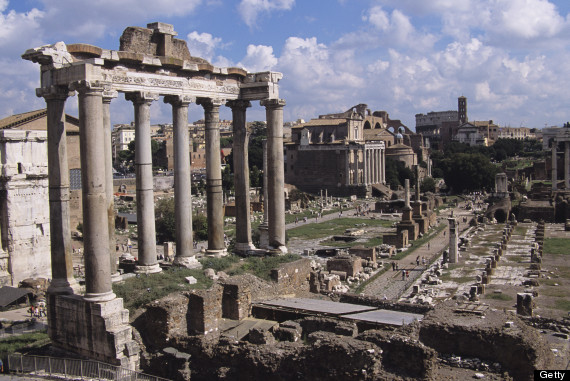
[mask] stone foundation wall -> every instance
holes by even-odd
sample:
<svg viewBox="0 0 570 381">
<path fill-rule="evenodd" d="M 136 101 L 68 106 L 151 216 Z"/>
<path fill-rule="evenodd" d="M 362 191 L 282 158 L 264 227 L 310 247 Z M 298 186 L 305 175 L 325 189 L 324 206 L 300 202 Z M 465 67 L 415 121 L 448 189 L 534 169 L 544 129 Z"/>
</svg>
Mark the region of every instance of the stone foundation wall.
<svg viewBox="0 0 570 381">
<path fill-rule="evenodd" d="M 283 264 L 279 267 L 271 271 L 271 277 L 272 281 L 276 282 L 280 293 L 295 293 L 301 290 L 304 291 L 309 291 L 309 283 L 311 268 L 311 261 L 305 258 L 296 261 Z"/>
<path fill-rule="evenodd" d="M 187 295 L 189 300 L 188 307 L 187 321 L 188 327 L 187 329 L 189 334 L 198 334 L 214 338 L 219 335 L 219 325 L 222 318 L 222 302 L 223 290 L 221 286 L 216 284 L 208 290 L 195 290 Z"/>
<path fill-rule="evenodd" d="M 362 271 L 362 258 L 358 256 L 352 255 L 347 256 L 345 255 L 340 256 L 340 255 L 329 259 L 326 264 L 327 264 L 327 271 L 336 271 L 345 272 L 347 276 L 354 276 L 358 273 Z"/>
</svg>

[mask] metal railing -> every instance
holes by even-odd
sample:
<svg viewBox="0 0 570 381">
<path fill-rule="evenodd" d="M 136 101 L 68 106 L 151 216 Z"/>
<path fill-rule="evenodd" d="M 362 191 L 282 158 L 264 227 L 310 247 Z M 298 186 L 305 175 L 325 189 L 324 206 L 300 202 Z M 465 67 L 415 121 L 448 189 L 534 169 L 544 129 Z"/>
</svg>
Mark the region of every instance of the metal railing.
<svg viewBox="0 0 570 381">
<path fill-rule="evenodd" d="M 12 373 L 30 373 L 39 376 L 62 376 L 66 378 L 70 378 L 84 380 L 105 380 L 128 381 L 169 381 L 167 379 L 134 371 L 124 368 L 96 361 L 75 359 L 59 358 L 43 356 L 37 356 L 17 354 L 12 354 L 8 356 L 8 370 Z"/>
</svg>

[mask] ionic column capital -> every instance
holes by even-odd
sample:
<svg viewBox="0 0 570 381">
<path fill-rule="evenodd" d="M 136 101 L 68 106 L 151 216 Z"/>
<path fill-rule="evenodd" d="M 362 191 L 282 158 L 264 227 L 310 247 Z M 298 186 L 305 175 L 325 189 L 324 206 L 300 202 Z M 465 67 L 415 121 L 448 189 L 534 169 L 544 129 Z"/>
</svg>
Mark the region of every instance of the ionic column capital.
<svg viewBox="0 0 570 381">
<path fill-rule="evenodd" d="M 275 109 L 285 107 L 286 103 L 284 99 L 265 99 L 260 101 L 260 105 L 265 107 L 268 109 Z"/>
<path fill-rule="evenodd" d="M 225 105 L 233 110 L 235 109 L 238 110 L 245 110 L 250 107 L 251 107 L 251 102 L 246 100 L 242 100 L 238 99 L 239 100 L 233 100 L 227 101 Z"/>
<path fill-rule="evenodd" d="M 47 86 L 49 87 L 36 88 L 36 97 L 43 97 L 46 101 L 51 100 L 60 100 L 65 101 L 69 97 L 74 95 L 74 91 L 70 90 L 67 86 Z"/>
<path fill-rule="evenodd" d="M 194 97 L 186 95 L 169 95 L 164 97 L 163 101 L 167 104 L 171 104 L 173 106 L 182 107 L 186 107 L 191 103 L 197 102 L 196 101 L 196 97 Z"/>
<path fill-rule="evenodd" d="M 69 85 L 69 89 L 77 91 L 80 94 L 92 94 L 103 93 L 104 89 L 104 85 L 97 81 L 93 81 L 82 80 L 73 82 Z"/>
<path fill-rule="evenodd" d="M 204 109 L 206 112 L 219 110 L 219 107 L 224 104 L 225 99 L 209 98 L 198 98 L 196 102 L 196 104 L 201 105 Z"/>
<path fill-rule="evenodd" d="M 111 100 L 118 97 L 118 93 L 117 91 L 112 89 L 111 86 L 108 85 L 103 87 L 103 103 L 110 104 Z"/>
<path fill-rule="evenodd" d="M 154 101 L 158 100 L 160 96 L 156 93 L 139 91 L 140 92 L 135 92 L 125 93 L 125 98 L 127 101 L 131 101 L 135 104 L 147 104 L 149 105 Z"/>
</svg>

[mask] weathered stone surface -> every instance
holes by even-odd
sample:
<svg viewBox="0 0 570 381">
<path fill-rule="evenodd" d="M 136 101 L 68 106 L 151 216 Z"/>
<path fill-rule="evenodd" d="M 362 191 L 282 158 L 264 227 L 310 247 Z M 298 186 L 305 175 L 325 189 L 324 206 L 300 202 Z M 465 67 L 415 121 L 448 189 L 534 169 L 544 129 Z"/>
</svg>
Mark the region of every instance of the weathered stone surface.
<svg viewBox="0 0 570 381">
<path fill-rule="evenodd" d="M 210 290 L 195 290 L 187 294 L 189 300 L 187 317 L 188 331 L 189 334 L 197 334 L 215 338 L 219 336 L 219 325 L 222 318 L 222 298 L 223 290 L 221 286 L 216 284 Z"/>
<path fill-rule="evenodd" d="M 129 324 L 129 311 L 123 308 L 123 301 L 120 297 L 107 302 L 95 303 L 85 301 L 81 296 L 76 295 L 60 296 L 50 295 L 48 301 L 48 333 L 54 345 L 100 361 L 122 366 L 133 370 L 139 368 L 139 351 L 138 344 L 132 339 L 132 328 Z"/>
<path fill-rule="evenodd" d="M 188 334 L 186 321 L 188 312 L 188 297 L 180 293 L 173 293 L 161 299 L 152 302 L 147 305 L 145 312 L 136 319 L 133 325 L 139 332 L 152 332 L 152 335 L 142 335 L 147 350 L 158 350 L 167 346 L 171 339 L 180 336 L 184 336 Z"/>
<path fill-rule="evenodd" d="M 20 281 L 27 278 L 36 278 L 40 277 L 51 278 L 49 202 L 48 191 L 47 166 L 47 133 L 42 131 L 2 130 L 0 134 L 0 150 L 1 154 L 0 173 L 2 181 L 0 187 L 4 195 L 0 200 L 5 215 L 1 229 L 7 238 L 0 250 L 0 283 L 17 286 Z"/>
<path fill-rule="evenodd" d="M 295 293 L 299 291 L 309 291 L 309 283 L 310 273 L 312 269 L 310 259 L 305 258 L 296 261 L 283 264 L 278 267 L 279 268 L 271 270 L 271 279 L 277 283 L 278 288 L 281 293 Z"/>
<path fill-rule="evenodd" d="M 426 379 L 430 377 L 433 370 L 436 365 L 437 357 L 436 351 L 424 345 L 415 338 L 396 333 L 383 331 L 369 330 L 358 336 L 357 339 L 373 343 L 377 345 L 382 351 L 382 364 L 385 369 L 399 374 Z"/>
</svg>

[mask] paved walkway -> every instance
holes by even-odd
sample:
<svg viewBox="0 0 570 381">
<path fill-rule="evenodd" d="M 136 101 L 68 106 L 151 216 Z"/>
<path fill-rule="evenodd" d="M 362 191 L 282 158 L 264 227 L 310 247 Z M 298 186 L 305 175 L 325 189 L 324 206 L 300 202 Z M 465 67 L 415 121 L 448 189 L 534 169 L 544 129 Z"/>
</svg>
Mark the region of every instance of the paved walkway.
<svg viewBox="0 0 570 381">
<path fill-rule="evenodd" d="M 398 300 L 403 293 L 419 278 L 428 267 L 430 262 L 441 255 L 443 249 L 449 245 L 448 227 L 418 248 L 414 252 L 399 260 L 390 261 L 397 263 L 399 271 L 392 271 L 391 268 L 366 286 L 363 293 L 387 299 L 390 300 Z M 471 213 L 465 210 L 454 208 L 454 215 L 458 217 L 460 232 L 468 228 L 468 223 L 463 223 L 463 216 L 471 217 Z M 417 256 L 426 258 L 428 264 L 423 266 L 420 259 L 420 266 L 416 265 L 416 260 Z M 438 222 L 447 223 L 448 212 L 444 215 L 438 217 Z M 409 274 L 408 278 L 402 280 L 402 270 L 408 270 Z"/>
</svg>

